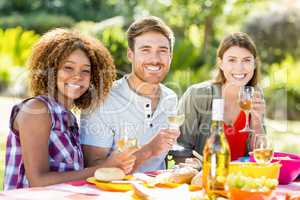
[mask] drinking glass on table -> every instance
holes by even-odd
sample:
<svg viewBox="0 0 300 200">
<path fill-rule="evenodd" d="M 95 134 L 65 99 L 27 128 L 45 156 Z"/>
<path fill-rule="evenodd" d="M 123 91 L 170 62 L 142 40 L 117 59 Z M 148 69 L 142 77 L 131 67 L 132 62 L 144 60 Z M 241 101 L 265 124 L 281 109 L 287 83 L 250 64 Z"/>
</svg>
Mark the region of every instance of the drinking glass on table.
<svg viewBox="0 0 300 200">
<path fill-rule="evenodd" d="M 238 98 L 239 100 L 239 105 L 241 109 L 245 112 L 246 118 L 245 127 L 241 130 L 238 131 L 240 132 L 253 132 L 253 129 L 250 128 L 249 123 L 249 115 L 252 105 L 252 101 L 254 94 L 254 87 L 250 86 L 242 86 L 240 89 Z"/>
<path fill-rule="evenodd" d="M 256 134 L 254 138 L 253 147 L 253 155 L 256 162 L 259 163 L 267 164 L 270 163 L 273 157 L 273 148 L 272 144 L 271 139 L 268 138 L 266 134 Z"/>
</svg>

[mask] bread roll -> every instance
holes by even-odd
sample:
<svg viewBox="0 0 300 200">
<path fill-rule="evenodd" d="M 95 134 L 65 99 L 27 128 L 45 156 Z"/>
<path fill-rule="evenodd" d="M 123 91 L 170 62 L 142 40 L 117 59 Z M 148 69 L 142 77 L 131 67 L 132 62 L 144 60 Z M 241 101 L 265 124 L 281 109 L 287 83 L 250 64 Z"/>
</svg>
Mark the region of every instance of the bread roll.
<svg viewBox="0 0 300 200">
<path fill-rule="evenodd" d="M 191 167 L 183 167 L 185 168 L 180 168 L 176 170 L 172 173 L 171 174 L 171 178 L 170 176 L 171 183 L 177 183 L 181 184 L 185 183 L 190 184 L 192 179 L 198 172 L 197 170 Z"/>
<path fill-rule="evenodd" d="M 170 172 L 160 174 L 155 178 L 157 183 L 176 183 L 181 184 L 185 183 L 190 184 L 190 183 L 192 179 L 198 172 L 198 171 L 190 167 L 184 167 L 182 168 L 176 169 Z"/>
<path fill-rule="evenodd" d="M 125 173 L 119 168 L 99 168 L 95 171 L 94 176 L 95 178 L 100 181 L 107 181 L 120 180 L 124 179 L 125 175 Z"/>
</svg>

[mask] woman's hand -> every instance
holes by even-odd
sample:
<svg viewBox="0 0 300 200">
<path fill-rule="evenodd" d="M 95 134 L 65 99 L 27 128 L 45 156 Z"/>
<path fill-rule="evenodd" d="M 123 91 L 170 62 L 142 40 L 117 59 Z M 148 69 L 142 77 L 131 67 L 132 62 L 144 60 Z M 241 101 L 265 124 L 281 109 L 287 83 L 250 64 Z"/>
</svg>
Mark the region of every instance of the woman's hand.
<svg viewBox="0 0 300 200">
<path fill-rule="evenodd" d="M 112 152 L 112 153 L 104 163 L 105 166 L 112 167 L 117 167 L 121 168 L 126 174 L 132 173 L 131 172 L 135 163 L 136 158 L 133 154 L 139 149 L 137 148 L 130 148 L 122 152 L 116 151 Z"/>
<path fill-rule="evenodd" d="M 260 128 L 263 122 L 263 115 L 264 117 L 266 107 L 264 99 L 261 91 L 259 90 L 255 90 L 253 100 L 251 114 L 252 118 L 253 128 L 256 129 L 255 127 L 258 127 L 258 129 L 260 125 Z"/>
</svg>

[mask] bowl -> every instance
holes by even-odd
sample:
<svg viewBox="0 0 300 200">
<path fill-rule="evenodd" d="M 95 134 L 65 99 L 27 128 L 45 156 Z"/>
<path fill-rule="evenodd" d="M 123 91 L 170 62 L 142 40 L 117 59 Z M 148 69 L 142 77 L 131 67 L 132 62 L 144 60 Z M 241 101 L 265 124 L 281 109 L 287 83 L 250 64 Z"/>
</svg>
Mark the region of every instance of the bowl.
<svg viewBox="0 0 300 200">
<path fill-rule="evenodd" d="M 266 192 L 254 192 L 246 191 L 236 188 L 229 188 L 229 200 L 264 200 L 269 199 L 270 195 L 271 197 L 272 192 L 271 190 Z"/>
<path fill-rule="evenodd" d="M 280 184 L 289 184 L 289 183 L 294 181 L 300 173 L 300 156 L 295 154 L 290 153 L 278 152 L 274 152 L 272 163 L 280 163 L 282 166 L 280 170 L 279 181 Z M 250 153 L 250 161 L 255 162 L 254 158 L 252 153 Z"/>
<path fill-rule="evenodd" d="M 260 164 L 253 162 L 231 162 L 229 168 L 229 174 L 232 173 L 237 173 L 239 172 L 246 176 L 254 178 L 259 178 L 263 176 L 267 177 L 265 178 L 278 179 L 280 170 L 281 164 L 277 163 L 264 164 Z"/>
</svg>

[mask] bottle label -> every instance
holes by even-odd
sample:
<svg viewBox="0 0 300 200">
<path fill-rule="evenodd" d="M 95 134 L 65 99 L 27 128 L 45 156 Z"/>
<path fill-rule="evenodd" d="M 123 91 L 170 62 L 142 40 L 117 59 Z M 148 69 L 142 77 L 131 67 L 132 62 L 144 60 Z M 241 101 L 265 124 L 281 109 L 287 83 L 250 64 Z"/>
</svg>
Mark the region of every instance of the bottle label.
<svg viewBox="0 0 300 200">
<path fill-rule="evenodd" d="M 215 121 L 223 121 L 224 107 L 224 100 L 222 99 L 213 99 L 212 110 L 212 120 Z"/>
<path fill-rule="evenodd" d="M 217 175 L 216 171 L 217 167 L 217 161 L 216 154 L 213 154 L 211 157 L 211 177 L 214 177 L 214 179 Z"/>
</svg>

